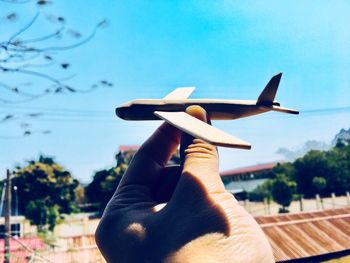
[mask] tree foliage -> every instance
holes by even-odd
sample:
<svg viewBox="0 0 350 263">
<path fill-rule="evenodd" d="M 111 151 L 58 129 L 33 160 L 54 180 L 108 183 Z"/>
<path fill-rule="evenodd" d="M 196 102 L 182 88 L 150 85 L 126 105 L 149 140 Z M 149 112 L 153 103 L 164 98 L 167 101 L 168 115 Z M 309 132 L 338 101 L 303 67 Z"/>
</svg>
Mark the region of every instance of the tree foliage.
<svg viewBox="0 0 350 263">
<path fill-rule="evenodd" d="M 38 225 L 40 229 L 45 229 L 47 226 L 51 231 L 62 213 L 67 214 L 77 211 L 76 202 L 77 197 L 76 190 L 79 184 L 77 180 L 73 178 L 71 174 L 61 166 L 55 162 L 52 158 L 48 157 L 40 156 L 38 160 L 29 161 L 27 165 L 23 167 L 19 167 L 15 170 L 12 182 L 13 185 L 17 186 L 19 212 L 27 217 L 33 224 Z"/>
<path fill-rule="evenodd" d="M 311 150 L 302 157 L 298 158 L 294 162 L 281 164 L 275 167 L 268 176 L 276 183 L 277 177 L 279 181 L 287 180 L 283 183 L 286 187 L 287 182 L 294 182 L 296 185 L 296 193 L 307 198 L 312 198 L 317 194 L 328 196 L 334 193 L 337 195 L 342 195 L 349 191 L 350 191 L 350 140 L 339 140 L 337 144 L 327 151 Z M 260 186 L 251 193 L 251 196 L 256 197 L 257 199 L 266 197 L 270 190 L 265 186 L 272 182 L 265 182 L 264 185 Z M 284 192 L 277 189 L 275 189 L 275 197 L 278 191 L 282 196 Z M 284 174 L 284 179 L 279 178 L 279 174 Z M 286 192 L 287 196 L 291 194 Z"/>
<path fill-rule="evenodd" d="M 297 184 L 293 181 L 288 178 L 285 174 L 278 174 L 275 179 L 272 180 L 271 187 L 271 194 L 274 201 L 275 201 L 282 206 L 282 210 L 279 211 L 285 212 L 287 211 L 286 209 L 290 204 L 293 199 L 293 195 L 295 194 Z"/>
<path fill-rule="evenodd" d="M 310 197 L 314 196 L 315 192 L 313 185 L 313 177 L 320 177 L 327 178 L 331 172 L 326 152 L 314 150 L 307 153 L 304 157 L 297 159 L 294 163 L 295 171 L 294 178 L 298 183 L 298 192 L 303 193 L 306 197 Z"/>
<path fill-rule="evenodd" d="M 313 186 L 315 190 L 316 191 L 320 193 L 325 189 L 327 184 L 326 179 L 322 177 L 317 177 L 317 176 L 313 178 L 312 183 Z"/>
<path fill-rule="evenodd" d="M 95 172 L 92 182 L 86 187 L 85 192 L 86 197 L 89 202 L 97 205 L 97 210 L 101 215 L 105 207 L 115 191 L 120 181 L 128 166 L 128 162 L 121 158 L 120 159 L 115 167 L 109 169 L 105 169 Z"/>
<path fill-rule="evenodd" d="M 324 195 L 329 195 L 333 193 L 340 195 L 350 190 L 350 146 L 349 141 L 345 142 L 340 142 L 334 147 L 327 151 L 311 151 L 301 158 L 297 159 L 294 163 L 295 171 L 293 176 L 298 185 L 298 192 L 302 194 L 306 197 L 313 197 L 320 189 L 315 188 L 315 183 L 317 184 L 320 179 L 313 179 L 316 177 L 324 178 L 325 182 L 322 191 Z"/>
<path fill-rule="evenodd" d="M 271 200 L 272 198 L 271 194 L 272 184 L 272 180 L 268 179 L 263 183 L 262 184 L 257 186 L 256 189 L 255 189 L 249 193 L 249 200 L 252 201 L 258 201 L 260 202 L 264 200 L 264 199 Z"/>
<path fill-rule="evenodd" d="M 123 152 L 118 152 L 116 155 L 116 159 L 117 163 L 116 166 L 109 169 L 105 169 L 95 172 L 92 182 L 86 186 L 85 190 L 85 194 L 87 201 L 93 204 L 96 204 L 98 212 L 101 215 L 103 212 L 106 205 L 113 195 L 118 186 L 120 181 L 133 157 L 136 151 L 125 151 Z M 167 165 L 177 165 L 180 163 L 180 159 L 179 152 L 176 152 L 169 161 Z"/>
</svg>

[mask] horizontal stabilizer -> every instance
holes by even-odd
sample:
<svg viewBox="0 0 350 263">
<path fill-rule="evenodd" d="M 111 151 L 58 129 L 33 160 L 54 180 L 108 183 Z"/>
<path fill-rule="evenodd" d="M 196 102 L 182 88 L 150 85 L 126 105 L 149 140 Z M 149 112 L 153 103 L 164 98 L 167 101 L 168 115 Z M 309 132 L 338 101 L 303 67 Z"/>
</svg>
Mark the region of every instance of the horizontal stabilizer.
<svg viewBox="0 0 350 263">
<path fill-rule="evenodd" d="M 278 106 L 272 106 L 271 109 L 272 110 L 274 111 L 287 113 L 292 114 L 299 114 L 299 111 L 294 109 L 286 108 Z"/>
<path fill-rule="evenodd" d="M 272 105 L 273 102 L 275 98 L 276 94 L 280 81 L 282 74 L 283 73 L 280 73 L 272 77 L 262 92 L 258 98 L 257 103 L 257 104 L 268 105 Z"/>
<path fill-rule="evenodd" d="M 247 149 L 251 148 L 250 144 L 240 139 L 230 135 L 202 121 L 190 115 L 185 112 L 169 112 L 155 111 L 154 114 L 158 117 L 162 119 L 186 133 L 187 133 L 197 138 L 203 139 L 209 143 L 220 146 L 236 148 Z"/>
<path fill-rule="evenodd" d="M 178 88 L 173 91 L 163 98 L 165 100 L 181 100 L 186 99 L 192 94 L 195 89 L 195 87 L 181 87 L 183 88 Z"/>
<path fill-rule="evenodd" d="M 274 106 L 262 106 L 262 107 L 272 111 L 283 112 L 283 113 L 296 114 L 296 115 L 299 114 L 299 111 L 294 109 L 287 108 L 273 105 Z"/>
</svg>

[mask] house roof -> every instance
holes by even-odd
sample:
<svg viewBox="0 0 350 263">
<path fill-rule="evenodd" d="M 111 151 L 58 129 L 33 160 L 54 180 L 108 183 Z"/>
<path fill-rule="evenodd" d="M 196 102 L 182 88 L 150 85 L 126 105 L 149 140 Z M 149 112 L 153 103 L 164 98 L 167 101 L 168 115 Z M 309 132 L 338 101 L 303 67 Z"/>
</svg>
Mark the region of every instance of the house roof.
<svg viewBox="0 0 350 263">
<path fill-rule="evenodd" d="M 284 163 L 284 161 L 277 161 L 279 162 L 274 162 L 259 164 L 251 166 L 244 167 L 228 170 L 220 173 L 221 177 L 237 175 L 246 173 L 261 172 L 259 171 L 269 170 L 273 169 L 276 165 L 280 163 Z"/>
<path fill-rule="evenodd" d="M 312 212 L 304 212 L 291 214 L 272 216 L 262 216 L 254 218 L 260 225 L 267 236 L 273 249 L 276 261 L 285 261 L 303 258 L 311 258 L 317 256 L 338 253 L 342 251 L 350 253 L 350 207 Z"/>
<path fill-rule="evenodd" d="M 119 147 L 119 151 L 123 153 L 123 152 L 130 151 L 137 151 L 140 147 L 140 145 L 120 145 Z"/>
<path fill-rule="evenodd" d="M 44 248 L 45 244 L 44 243 L 40 238 L 36 237 L 18 238 L 12 237 L 10 240 L 10 251 L 17 251 L 22 250 L 28 254 L 28 251 L 24 248 L 36 249 L 40 249 Z M 4 239 L 0 239 L 0 253 L 4 253 Z"/>
</svg>

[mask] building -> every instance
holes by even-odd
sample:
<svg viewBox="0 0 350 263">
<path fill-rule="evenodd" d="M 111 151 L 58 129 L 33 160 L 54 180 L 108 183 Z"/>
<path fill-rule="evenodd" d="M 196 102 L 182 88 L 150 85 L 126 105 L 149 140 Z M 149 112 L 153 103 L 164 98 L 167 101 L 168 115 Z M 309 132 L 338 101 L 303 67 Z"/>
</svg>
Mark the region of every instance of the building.
<svg viewBox="0 0 350 263">
<path fill-rule="evenodd" d="M 260 164 L 244 167 L 228 170 L 220 173 L 220 175 L 224 182 L 239 181 L 267 178 L 268 176 L 268 172 L 270 172 L 273 168 L 279 164 L 283 164 L 285 162 L 283 161 L 279 161 L 275 162 L 272 162 Z"/>
<path fill-rule="evenodd" d="M 273 162 L 244 167 L 225 171 L 220 173 L 221 178 L 224 183 L 227 190 L 234 194 L 242 192 L 248 192 L 254 190 L 257 186 L 261 184 L 268 179 L 270 175 L 270 171 L 279 164 L 284 163 L 282 160 L 277 162 Z"/>
<path fill-rule="evenodd" d="M 303 212 L 291 214 L 287 214 L 272 216 L 261 216 L 255 218 L 267 236 L 271 245 L 277 262 L 324 262 L 337 259 L 335 262 L 341 263 L 350 262 L 350 206 L 344 208 L 332 209 L 328 210 L 309 212 Z"/>
<path fill-rule="evenodd" d="M 35 236 L 37 232 L 36 226 L 31 225 L 29 220 L 28 220 L 23 216 L 11 216 L 11 231 L 12 235 L 20 237 L 29 236 Z M 0 239 L 4 238 L 3 232 L 4 233 L 5 231 L 5 219 L 4 217 L 0 217 Z"/>
<path fill-rule="evenodd" d="M 35 237 L 19 238 L 15 237 L 10 239 L 10 258 L 11 262 L 32 262 L 31 260 L 35 257 L 36 251 L 38 251 L 42 250 L 45 246 L 45 245 L 41 238 L 37 237 Z M 4 239 L 0 239 L 0 261 L 3 262 L 4 260 Z"/>
<path fill-rule="evenodd" d="M 136 153 L 136 152 L 140 147 L 140 145 L 120 145 L 119 148 L 119 152 L 123 154 L 129 152 Z"/>
<path fill-rule="evenodd" d="M 120 145 L 119 148 L 119 152 L 117 153 L 116 158 L 117 162 L 119 162 L 120 158 L 121 158 L 128 163 L 130 162 L 135 153 L 139 150 L 141 146 L 137 145 Z M 176 165 L 180 164 L 180 157 L 178 149 L 169 161 L 168 164 L 169 165 Z"/>
</svg>

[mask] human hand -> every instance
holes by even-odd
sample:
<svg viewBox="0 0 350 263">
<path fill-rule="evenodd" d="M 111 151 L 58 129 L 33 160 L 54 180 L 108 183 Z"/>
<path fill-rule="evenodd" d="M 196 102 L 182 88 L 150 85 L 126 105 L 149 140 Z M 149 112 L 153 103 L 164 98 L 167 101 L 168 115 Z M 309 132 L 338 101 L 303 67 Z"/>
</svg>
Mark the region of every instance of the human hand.
<svg viewBox="0 0 350 263">
<path fill-rule="evenodd" d="M 271 248 L 262 230 L 253 218 L 240 206 L 232 195 L 226 191 L 219 175 L 218 155 L 216 147 L 199 139 L 195 139 L 187 134 L 182 134 L 180 151 L 182 166 L 166 166 L 166 164 L 176 150 L 180 142 L 181 132 L 165 122 L 156 131 L 142 146 L 135 155 L 112 198 L 106 208 L 96 232 L 96 240 L 99 248 L 108 262 L 152 262 L 182 263 L 193 262 L 274 262 Z M 208 121 L 205 112 L 202 108 L 196 106 L 188 108 L 186 112 L 204 121 Z"/>
</svg>

